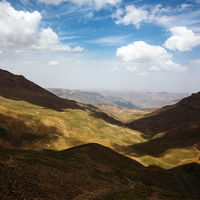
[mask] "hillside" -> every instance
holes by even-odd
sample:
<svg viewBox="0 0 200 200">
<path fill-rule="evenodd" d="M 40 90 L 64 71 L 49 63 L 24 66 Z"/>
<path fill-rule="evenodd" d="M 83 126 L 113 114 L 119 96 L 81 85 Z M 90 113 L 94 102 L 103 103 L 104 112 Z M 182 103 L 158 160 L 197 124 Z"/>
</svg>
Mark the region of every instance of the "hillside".
<svg viewBox="0 0 200 200">
<path fill-rule="evenodd" d="M 119 97 L 110 96 L 110 95 L 101 94 L 97 92 L 84 91 L 76 90 L 61 89 L 53 88 L 48 88 L 47 90 L 62 98 L 69 99 L 86 104 L 91 104 L 95 106 L 101 104 L 109 104 L 127 108 L 132 109 L 138 109 L 140 108 L 136 106 L 130 102 L 123 99 Z"/>
<path fill-rule="evenodd" d="M 123 123 L 109 116 L 94 106 L 82 104 L 75 101 L 60 98 L 32 82 L 21 76 L 15 75 L 0 69 L 0 144 L 7 148 L 29 148 L 27 149 L 38 148 L 64 149 L 86 143 L 95 142 L 117 149 L 121 151 L 124 145 L 130 144 L 133 142 L 139 142 L 144 140 L 137 131 L 133 131 L 124 126 Z"/>
<path fill-rule="evenodd" d="M 142 91 L 122 90 L 109 90 L 97 89 L 93 89 L 95 90 L 91 90 L 102 94 L 109 95 L 116 97 L 119 97 L 125 100 L 130 102 L 135 105 L 141 108 L 147 108 L 158 107 L 158 108 L 162 107 L 166 105 L 170 105 L 176 103 L 181 100 L 181 99 L 190 95 L 189 93 L 180 93 L 160 92 L 152 92 Z"/>
<path fill-rule="evenodd" d="M 127 123 L 136 119 L 141 118 L 145 115 L 146 115 L 153 111 L 146 110 L 136 109 L 130 109 L 122 107 L 116 106 L 117 105 L 104 104 L 100 104 L 95 107 L 97 107 L 101 110 L 103 111 L 114 118 L 121 121 L 125 123 Z"/>
<path fill-rule="evenodd" d="M 151 137 L 161 132 L 169 131 L 170 130 L 178 127 L 199 117 L 200 117 L 200 91 L 199 93 L 193 94 L 189 97 L 187 97 L 183 99 L 178 103 L 174 105 L 170 106 L 166 106 L 151 113 L 150 115 L 138 120 L 136 120 L 128 124 L 129 127 L 135 130 L 137 130 L 143 133 L 148 137 Z"/>
<path fill-rule="evenodd" d="M 1 180 L 0 185 L 0 199 L 42 199 L 46 200 L 50 199 L 77 200 L 107 199 L 111 200 L 124 199 L 126 200 L 139 199 L 200 199 L 200 178 L 200 165 L 193 163 L 169 170 L 165 170 L 151 166 L 147 168 L 133 160 L 117 153 L 109 148 L 96 144 L 88 144 L 62 151 L 42 150 L 44 151 L 7 150 L 0 147 L 0 176 Z"/>
<path fill-rule="evenodd" d="M 180 165 L 192 162 L 200 163 L 200 123 L 200 92 L 193 94 L 189 97 L 185 98 L 178 103 L 172 106 L 167 106 L 157 110 L 142 118 L 127 124 L 130 129 L 136 130 L 143 134 L 143 137 L 148 140 L 139 144 L 134 144 L 129 146 L 129 154 L 133 157 L 137 157 L 137 160 L 145 165 L 153 164 L 161 166 L 165 168 L 169 168 Z"/>
</svg>

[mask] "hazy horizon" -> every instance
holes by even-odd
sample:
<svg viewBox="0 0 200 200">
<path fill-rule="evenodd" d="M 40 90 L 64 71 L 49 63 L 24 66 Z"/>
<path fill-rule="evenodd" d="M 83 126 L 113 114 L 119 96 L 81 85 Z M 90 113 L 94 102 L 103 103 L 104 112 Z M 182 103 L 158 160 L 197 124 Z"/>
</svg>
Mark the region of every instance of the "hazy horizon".
<svg viewBox="0 0 200 200">
<path fill-rule="evenodd" d="M 28 79 L 45 88 L 84 89 L 96 88 L 116 90 L 137 90 L 153 92 L 194 93 L 200 91 L 200 25 L 200 4 L 199 0 L 191 0 L 177 1 L 163 0 L 159 1 L 155 0 L 150 2 L 146 0 L 137 1 L 121 0 L 70 0 L 53 0 L 49 1 L 45 0 L 0 0 L 0 68 L 11 72 L 11 73 L 23 75 Z"/>
</svg>

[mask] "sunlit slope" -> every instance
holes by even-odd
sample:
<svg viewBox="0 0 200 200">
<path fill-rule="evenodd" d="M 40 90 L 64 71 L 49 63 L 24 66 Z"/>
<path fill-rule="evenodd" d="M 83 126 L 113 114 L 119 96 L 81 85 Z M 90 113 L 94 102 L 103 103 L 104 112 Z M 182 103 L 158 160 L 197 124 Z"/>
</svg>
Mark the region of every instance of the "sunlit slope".
<svg viewBox="0 0 200 200">
<path fill-rule="evenodd" d="M 121 146 L 125 146 L 142 141 L 144 141 L 138 132 L 128 129 L 121 122 L 114 119 L 93 106 L 81 104 L 73 101 L 62 99 L 52 94 L 21 76 L 17 76 L 5 71 L 1 70 L 0 95 L 0 144 L 6 147 L 27 148 L 44 148 L 65 149 L 74 146 L 90 142 L 96 142 L 116 149 L 122 152 Z"/>
<path fill-rule="evenodd" d="M 108 114 L 114 118 L 125 123 L 127 123 L 136 119 L 141 118 L 145 115 L 151 112 L 147 110 L 131 109 L 126 108 L 117 106 L 115 105 L 105 104 L 101 104 L 97 106 L 95 107 L 97 107 L 101 110 Z"/>
</svg>

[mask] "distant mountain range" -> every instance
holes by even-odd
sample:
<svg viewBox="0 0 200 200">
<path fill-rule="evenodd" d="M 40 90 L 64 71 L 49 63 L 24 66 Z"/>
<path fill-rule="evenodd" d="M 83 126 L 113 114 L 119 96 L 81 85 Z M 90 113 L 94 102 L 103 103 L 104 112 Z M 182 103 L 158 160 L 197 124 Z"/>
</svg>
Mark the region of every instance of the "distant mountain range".
<svg viewBox="0 0 200 200">
<path fill-rule="evenodd" d="M 134 104 L 119 97 L 111 96 L 106 94 L 102 94 L 97 92 L 84 91 L 76 90 L 60 89 L 54 88 L 48 88 L 47 90 L 62 98 L 69 99 L 86 104 L 91 104 L 95 106 L 101 104 L 109 104 L 127 108 L 132 109 L 140 109 L 140 107 L 134 105 Z"/>
<path fill-rule="evenodd" d="M 121 90 L 103 90 L 99 89 L 83 90 L 72 90 L 57 88 L 48 88 L 47 90 L 62 98 L 74 100 L 85 104 L 91 104 L 95 106 L 101 104 L 109 104 L 127 108 L 132 109 L 139 109 L 156 107 L 158 108 L 162 107 L 166 105 L 171 105 L 176 103 L 180 101 L 181 99 L 190 95 L 189 93 L 180 93 L 158 92 L 149 92 L 143 91 Z"/>
<path fill-rule="evenodd" d="M 124 90 L 120 90 L 98 89 L 94 89 L 89 91 L 97 92 L 102 94 L 109 95 L 115 97 L 119 97 L 125 100 L 130 102 L 138 107 L 143 108 L 162 107 L 166 105 L 170 105 L 178 102 L 183 98 L 184 98 L 190 95 L 190 93 L 180 93 L 160 92 L 154 92 L 142 91 Z"/>
</svg>

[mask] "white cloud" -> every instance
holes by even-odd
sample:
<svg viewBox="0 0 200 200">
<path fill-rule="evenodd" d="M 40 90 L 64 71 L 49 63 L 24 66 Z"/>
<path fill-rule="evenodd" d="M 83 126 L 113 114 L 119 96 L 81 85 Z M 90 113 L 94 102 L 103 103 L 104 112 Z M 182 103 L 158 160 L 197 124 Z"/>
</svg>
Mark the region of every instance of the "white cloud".
<svg viewBox="0 0 200 200">
<path fill-rule="evenodd" d="M 59 62 L 55 60 L 54 61 L 50 61 L 49 64 L 49 65 L 54 66 L 59 65 Z"/>
<path fill-rule="evenodd" d="M 150 66 L 150 71 L 155 71 L 156 72 L 161 70 L 156 66 L 152 66 L 151 68 Z"/>
<path fill-rule="evenodd" d="M 195 33 L 194 34 L 192 30 L 188 29 L 184 26 L 177 26 L 170 29 L 170 30 L 173 36 L 172 36 L 166 40 L 166 41 L 164 44 L 165 48 L 167 48 L 171 50 L 177 50 L 181 52 L 186 51 L 192 51 L 192 47 L 193 48 L 198 45 L 200 45 L 200 34 Z"/>
<path fill-rule="evenodd" d="M 196 65 L 194 66 L 200 67 L 200 59 L 196 60 L 190 61 L 190 63 Z"/>
<path fill-rule="evenodd" d="M 163 47 L 159 46 L 149 45 L 142 41 L 138 41 L 131 44 L 127 46 L 121 46 L 123 47 L 117 49 L 116 53 L 116 57 L 126 62 L 131 62 L 135 64 L 137 66 L 149 67 L 153 72 L 158 71 L 159 68 L 162 71 L 184 71 L 187 69 L 176 63 L 175 63 L 171 60 L 172 56 L 172 55 L 167 52 Z"/>
<path fill-rule="evenodd" d="M 4 54 L 3 53 L 0 49 L 0 54 Z"/>
<path fill-rule="evenodd" d="M 132 44 L 130 44 L 127 46 L 122 46 L 122 47 L 117 49 L 117 53 L 116 56 L 124 61 L 128 62 L 132 61 L 140 63 L 144 63 L 149 62 L 153 60 L 160 59 L 162 58 L 162 60 L 170 59 L 171 57 L 171 55 L 167 53 L 165 49 L 163 47 L 159 46 L 157 46 L 149 45 L 142 41 L 137 41 Z"/>
<path fill-rule="evenodd" d="M 200 2 L 200 0 L 195 0 L 195 1 L 198 5 Z"/>
<path fill-rule="evenodd" d="M 194 20 L 188 19 L 187 20 L 188 13 L 192 14 L 192 16 L 194 16 L 194 12 L 192 12 L 189 10 L 186 12 L 188 8 L 192 6 L 192 4 L 185 4 L 185 3 L 179 5 L 175 7 L 168 6 L 164 7 L 160 4 L 158 4 L 154 6 L 150 5 L 144 5 L 140 7 L 136 7 L 136 6 L 132 4 L 132 5 L 125 6 L 125 8 L 118 8 L 115 13 L 114 12 L 111 16 L 117 25 L 118 24 L 128 25 L 133 24 L 136 28 L 139 29 L 141 24 L 144 23 L 152 23 L 169 28 L 174 26 L 175 23 L 178 24 L 189 22 L 190 23 L 194 23 Z M 184 14 L 180 15 L 181 14 L 184 10 Z M 186 19 L 182 19 L 186 17 Z"/>
<path fill-rule="evenodd" d="M 0 2 L 0 36 L 1 42 L 0 46 L 5 49 L 10 50 L 20 51 L 28 49 L 35 50 L 48 50 L 46 49 L 52 50 L 53 47 L 58 50 L 60 50 L 58 47 L 62 46 L 63 51 L 69 51 L 73 50 L 67 45 L 61 45 L 58 36 L 51 28 L 44 28 L 40 27 L 41 20 L 42 18 L 41 14 L 37 11 L 31 12 L 33 13 L 22 11 L 18 11 L 11 7 L 11 5 L 7 2 Z M 77 48 L 77 46 L 74 50 L 79 49 L 80 51 L 81 47 Z"/>
<path fill-rule="evenodd" d="M 39 0 L 39 1 L 44 3 L 47 4 L 51 4 L 58 5 L 62 2 L 66 2 L 68 1 L 72 3 L 77 4 L 79 6 L 81 6 L 85 4 L 93 6 L 98 10 L 109 4 L 111 5 L 115 5 L 121 2 L 121 0 Z"/>
<path fill-rule="evenodd" d="M 129 5 L 125 7 L 125 10 L 121 9 L 117 9 L 116 13 L 112 15 L 112 18 L 116 18 L 115 24 L 122 24 L 126 25 L 133 24 L 138 30 L 140 27 L 140 23 L 143 21 L 147 20 L 148 15 L 148 11 L 147 11 L 142 7 L 137 8 L 133 5 Z M 125 14 L 122 18 L 121 16 L 125 13 Z"/>
</svg>

